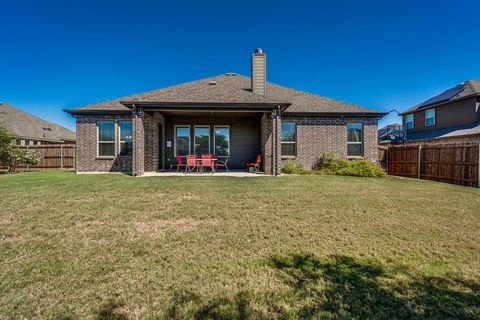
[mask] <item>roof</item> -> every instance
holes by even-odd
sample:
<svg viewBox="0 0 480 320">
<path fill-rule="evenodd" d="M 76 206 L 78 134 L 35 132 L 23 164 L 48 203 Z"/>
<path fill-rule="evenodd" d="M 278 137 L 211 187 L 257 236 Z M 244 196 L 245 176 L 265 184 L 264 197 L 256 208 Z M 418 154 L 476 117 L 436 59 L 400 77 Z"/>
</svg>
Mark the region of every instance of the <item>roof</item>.
<svg viewBox="0 0 480 320">
<path fill-rule="evenodd" d="M 375 110 L 305 92 L 267 82 L 267 92 L 266 96 L 255 94 L 251 91 L 251 81 L 250 77 L 234 74 L 224 74 L 151 91 L 92 104 L 77 108 L 65 110 L 73 114 L 85 112 L 124 111 L 131 110 L 125 105 L 146 103 L 171 104 L 196 104 L 213 105 L 217 104 L 230 105 L 281 105 L 287 107 L 286 112 L 291 113 L 349 113 L 378 115 L 384 114 Z"/>
<path fill-rule="evenodd" d="M 407 132 L 407 140 L 411 141 L 418 140 L 438 139 L 443 138 L 449 138 L 453 137 L 480 134 L 480 121 L 472 124 L 458 126 L 439 129 L 417 132 Z"/>
<path fill-rule="evenodd" d="M 472 96 L 476 95 L 480 95 L 480 80 L 467 80 L 460 84 L 448 89 L 441 93 L 431 98 L 408 109 L 401 113 L 401 115 L 413 112 L 438 105 L 447 103 L 466 98 Z"/>
<path fill-rule="evenodd" d="M 57 124 L 52 123 L 32 115 L 5 103 L 0 103 L 0 122 L 12 133 L 22 138 L 34 139 L 44 141 L 58 142 L 69 141 L 76 141 L 76 133 L 68 129 Z"/>
</svg>

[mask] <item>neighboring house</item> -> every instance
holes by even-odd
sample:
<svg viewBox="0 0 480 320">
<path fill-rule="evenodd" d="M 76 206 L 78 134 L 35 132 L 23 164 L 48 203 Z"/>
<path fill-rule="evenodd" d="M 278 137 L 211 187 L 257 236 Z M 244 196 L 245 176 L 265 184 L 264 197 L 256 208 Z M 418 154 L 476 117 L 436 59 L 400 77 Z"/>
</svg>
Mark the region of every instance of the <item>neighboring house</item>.
<svg viewBox="0 0 480 320">
<path fill-rule="evenodd" d="M 16 144 L 23 145 L 57 144 L 62 144 L 66 143 L 71 144 L 75 144 L 76 138 L 74 132 L 57 124 L 52 123 L 18 109 L 8 104 L 0 102 L 0 123 L 6 127 L 8 131 L 17 136 Z"/>
<path fill-rule="evenodd" d="M 480 142 L 480 80 L 468 80 L 440 94 L 401 113 L 403 117 L 403 125 L 406 131 L 406 139 L 410 142 L 447 143 L 476 142 Z"/>
<path fill-rule="evenodd" d="M 220 157 L 228 157 L 230 169 L 245 169 L 245 162 L 254 160 L 257 153 L 262 155 L 262 168 L 266 174 L 279 174 L 282 160 L 296 158 L 307 168 L 311 168 L 321 153 L 333 152 L 340 158 L 362 158 L 377 162 L 377 121 L 385 113 L 266 82 L 266 57 L 261 49 L 256 49 L 252 56 L 252 78 L 229 73 L 178 85 L 67 110 L 77 118 L 77 172 L 90 172 L 126 171 L 138 176 L 148 171 L 163 170 L 176 162 L 175 155 L 200 154 L 215 154 Z"/>
<path fill-rule="evenodd" d="M 379 144 L 384 144 L 393 143 L 404 142 L 405 140 L 405 133 L 403 129 L 402 130 L 402 125 L 398 123 L 393 123 L 395 124 L 390 124 L 383 127 L 378 131 L 378 140 Z"/>
</svg>

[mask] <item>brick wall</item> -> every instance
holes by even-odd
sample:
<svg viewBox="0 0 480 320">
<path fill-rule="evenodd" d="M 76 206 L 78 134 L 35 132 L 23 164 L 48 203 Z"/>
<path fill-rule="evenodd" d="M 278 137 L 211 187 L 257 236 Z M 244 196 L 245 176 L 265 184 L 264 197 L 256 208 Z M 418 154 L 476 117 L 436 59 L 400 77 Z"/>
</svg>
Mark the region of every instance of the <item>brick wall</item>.
<svg viewBox="0 0 480 320">
<path fill-rule="evenodd" d="M 77 151 L 76 168 L 77 172 L 108 172 L 121 171 L 130 172 L 132 167 L 132 161 L 131 157 L 121 157 L 101 158 L 97 157 L 97 121 L 108 120 L 112 120 L 116 121 L 123 120 L 130 120 L 132 119 L 131 115 L 78 115 L 77 118 L 76 130 L 77 140 Z M 116 150 L 119 150 L 118 142 L 116 142 Z"/>
<path fill-rule="evenodd" d="M 282 116 L 282 121 L 295 121 L 297 125 L 297 159 L 303 164 L 306 169 L 311 169 L 318 157 L 327 152 L 332 152 L 342 159 L 347 158 L 347 133 L 346 126 L 347 122 L 363 123 L 364 127 L 364 158 L 374 163 L 377 163 L 378 154 L 377 133 L 377 119 L 374 117 L 302 117 Z M 283 162 L 286 159 L 282 158 Z"/>
</svg>

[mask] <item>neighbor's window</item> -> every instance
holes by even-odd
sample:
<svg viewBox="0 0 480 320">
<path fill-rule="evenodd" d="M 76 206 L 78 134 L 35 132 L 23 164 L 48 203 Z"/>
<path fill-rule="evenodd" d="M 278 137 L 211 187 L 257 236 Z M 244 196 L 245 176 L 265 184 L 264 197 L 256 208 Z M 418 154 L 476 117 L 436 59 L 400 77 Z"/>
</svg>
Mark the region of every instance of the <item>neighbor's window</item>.
<svg viewBox="0 0 480 320">
<path fill-rule="evenodd" d="M 98 133 L 98 156 L 115 156 L 115 126 L 114 121 L 97 121 Z"/>
<path fill-rule="evenodd" d="M 119 125 L 120 145 L 120 156 L 132 156 L 132 122 L 130 121 L 119 121 Z"/>
<path fill-rule="evenodd" d="M 208 126 L 195 126 L 194 131 L 195 154 L 210 154 L 210 127 Z"/>
<path fill-rule="evenodd" d="M 291 121 L 283 121 L 281 124 L 281 156 L 296 156 L 296 123 Z"/>
<path fill-rule="evenodd" d="M 214 129 L 215 154 L 218 156 L 229 156 L 229 139 L 230 141 L 229 127 L 227 126 L 215 126 Z"/>
<path fill-rule="evenodd" d="M 414 114 L 409 114 L 405 116 L 405 123 L 406 129 L 413 129 L 414 127 Z"/>
<path fill-rule="evenodd" d="M 352 157 L 359 157 L 363 156 L 363 125 L 360 123 L 347 123 L 347 156 Z"/>
<path fill-rule="evenodd" d="M 427 126 L 431 126 L 435 125 L 435 109 L 433 108 L 431 109 L 425 110 L 425 125 Z"/>
<path fill-rule="evenodd" d="M 175 151 L 176 155 L 179 155 L 184 156 L 190 154 L 190 127 L 188 126 L 176 126 L 175 129 Z"/>
</svg>

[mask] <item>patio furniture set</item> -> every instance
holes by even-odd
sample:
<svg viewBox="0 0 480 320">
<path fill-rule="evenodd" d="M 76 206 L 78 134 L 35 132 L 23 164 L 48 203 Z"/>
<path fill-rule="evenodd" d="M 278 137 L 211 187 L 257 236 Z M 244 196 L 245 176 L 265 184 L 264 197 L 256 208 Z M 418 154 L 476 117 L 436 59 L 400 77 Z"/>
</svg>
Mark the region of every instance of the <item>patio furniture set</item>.
<svg viewBox="0 0 480 320">
<path fill-rule="evenodd" d="M 216 172 L 219 168 L 225 168 L 226 171 L 229 172 L 228 163 L 229 158 L 224 156 L 218 156 L 211 154 L 203 154 L 199 155 L 188 155 L 184 156 L 178 155 L 176 157 L 177 163 L 169 165 L 172 172 L 175 167 L 177 172 L 184 168 L 184 173 L 203 173 L 209 170 L 212 174 Z M 261 163 L 261 155 L 257 154 L 254 162 L 247 162 L 245 165 L 247 169 L 259 174 Z"/>
</svg>

